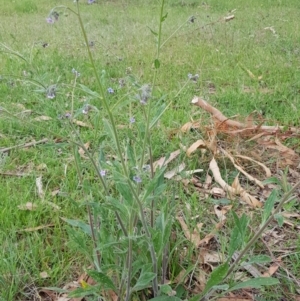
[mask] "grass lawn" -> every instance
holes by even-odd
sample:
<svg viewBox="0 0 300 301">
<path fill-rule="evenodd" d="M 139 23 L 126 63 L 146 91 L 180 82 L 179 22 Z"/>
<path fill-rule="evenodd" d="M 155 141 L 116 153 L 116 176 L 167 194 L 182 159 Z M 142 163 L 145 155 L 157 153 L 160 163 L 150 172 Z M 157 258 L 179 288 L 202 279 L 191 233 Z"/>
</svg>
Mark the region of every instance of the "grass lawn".
<svg viewBox="0 0 300 301">
<path fill-rule="evenodd" d="M 99 190 L 99 181 L 85 150 L 71 143 L 78 140 L 77 132 L 86 147 L 100 161 L 102 147 L 112 163 L 115 152 L 108 128 L 103 120 L 107 118 L 103 104 L 99 100 L 97 82 L 89 60 L 77 17 L 62 5 L 76 10 L 76 2 L 64 0 L 14 0 L 0 3 L 0 239 L 0 301 L 31 300 L 59 300 L 39 290 L 43 287 L 63 288 L 66 284 L 77 280 L 94 262 L 95 249 L 89 236 L 70 226 L 65 220 L 82 220 L 88 224 L 87 201 L 95 203 L 93 214 L 101 216 L 108 214 L 98 238 L 107 244 L 112 243 L 119 230 L 115 225 L 115 215 L 105 207 L 107 201 Z M 154 161 L 181 148 L 181 154 L 169 165 L 167 171 L 184 162 L 187 170 L 204 169 L 196 177 L 198 186 L 187 176 L 188 182 L 168 180 L 165 195 L 160 201 L 169 200 L 172 224 L 167 279 L 179 300 L 187 300 L 200 293 L 212 270 L 222 263 L 227 254 L 231 233 L 235 223 L 231 210 L 241 217 L 244 212 L 248 222 L 247 235 L 251 236 L 258 228 L 264 215 L 264 208 L 253 208 L 230 198 L 225 190 L 219 195 L 211 191 L 221 187 L 215 182 L 209 182 L 209 163 L 212 156 L 197 151 L 187 157 L 185 149 L 199 139 L 209 140 L 213 122 L 209 114 L 197 106 L 190 105 L 194 95 L 201 97 L 228 117 L 243 122 L 254 112 L 258 122 L 271 126 L 281 125 L 286 130 L 300 127 L 300 0 L 251 0 L 206 1 L 184 0 L 168 0 L 165 6 L 166 18 L 162 25 L 160 63 L 153 92 L 152 119 L 162 105 L 167 108 L 153 129 L 151 136 Z M 156 48 L 160 1 L 132 0 L 97 0 L 92 4 L 79 0 L 79 6 L 90 49 L 120 136 L 124 150 L 128 139 L 134 140 L 135 125 L 139 127 L 139 134 L 143 135 L 144 111 L 138 104 L 137 94 L 152 85 L 155 68 L 154 63 Z M 235 300 L 300 300 L 300 275 L 299 190 L 283 208 L 283 215 L 271 223 L 262 236 L 246 254 L 247 260 L 257 255 L 265 255 L 273 260 L 266 263 L 259 263 L 255 266 L 262 274 L 268 271 L 279 281 L 280 285 L 251 289 L 244 288 L 235 293 Z M 274 204 L 298 180 L 299 166 L 290 165 L 287 157 L 283 166 L 271 156 L 261 155 L 262 162 L 271 169 L 273 182 L 265 189 L 256 189 L 244 175 L 240 179 L 242 186 L 264 204 L 273 189 L 279 189 Z M 258 160 L 255 154 L 262 153 L 262 147 L 220 133 L 217 144 L 228 150 L 243 150 L 239 153 Z M 217 154 L 221 175 L 230 186 L 238 172 L 228 158 Z M 300 156 L 299 129 L 297 133 L 278 136 L 295 156 Z M 197 249 L 183 230 L 184 222 L 191 233 L 196 228 L 201 239 L 213 232 L 215 236 Z M 254 278 L 253 274 L 239 268 L 228 281 L 229 285 L 242 280 Z M 266 180 L 265 173 L 252 162 L 247 165 L 247 171 L 262 181 Z M 106 269 L 107 274 L 118 265 L 116 258 L 103 247 L 103 252 L 112 266 Z M 54 6 L 59 14 L 58 20 L 51 24 L 45 21 Z M 189 121 L 200 122 L 192 130 L 182 133 L 180 128 Z M 150 296 L 137 290 L 132 296 L 132 300 L 145 300 Z M 226 224 L 216 231 L 216 224 L 221 221 L 219 211 L 227 217 Z M 206 251 L 214 255 L 214 260 L 200 258 Z M 279 260 L 281 265 L 273 274 L 270 270 Z M 178 215 L 185 218 L 183 224 L 174 217 Z M 76 123 L 68 122 L 72 111 Z M 201 190 L 206 180 L 208 188 Z M 141 158 L 139 154 L 134 154 L 137 161 Z M 84 300 L 100 300 L 89 297 Z"/>
</svg>

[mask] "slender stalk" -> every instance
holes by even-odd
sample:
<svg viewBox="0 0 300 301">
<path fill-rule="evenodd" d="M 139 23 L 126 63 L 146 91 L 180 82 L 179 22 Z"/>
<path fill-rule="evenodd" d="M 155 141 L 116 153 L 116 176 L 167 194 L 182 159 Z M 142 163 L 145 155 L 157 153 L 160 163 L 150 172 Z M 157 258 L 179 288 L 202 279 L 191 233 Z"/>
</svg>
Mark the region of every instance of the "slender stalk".
<svg viewBox="0 0 300 301">
<path fill-rule="evenodd" d="M 80 165 L 79 167 L 80 163 L 78 162 L 78 158 L 76 152 L 76 145 L 73 145 L 73 152 L 75 165 L 76 169 L 79 179 L 79 182 L 81 186 L 83 182 L 82 173 L 81 175 Z"/>
<path fill-rule="evenodd" d="M 130 231 L 130 236 L 127 238 L 129 239 L 128 246 L 128 250 L 126 262 L 127 278 L 126 292 L 125 301 L 129 301 L 130 300 L 131 292 L 131 282 L 132 264 L 133 260 L 132 253 L 133 252 L 132 247 L 132 241 L 131 234 L 132 236 L 132 231 Z"/>
<path fill-rule="evenodd" d="M 300 187 L 300 181 L 299 181 L 287 192 L 284 195 L 279 203 L 276 208 L 267 220 L 255 234 L 245 247 L 240 253 L 239 255 L 229 269 L 226 275 L 222 281 L 229 277 L 229 276 L 234 270 L 238 264 L 239 262 L 248 251 L 253 244 L 258 240 L 264 231 L 268 226 L 274 219 L 274 217 L 280 210 L 284 204 L 288 201 L 289 201 L 289 197 Z M 208 299 L 215 291 L 215 289 L 211 289 L 208 293 L 199 300 L 201 301 L 208 300 Z"/>
<path fill-rule="evenodd" d="M 92 236 L 94 247 L 96 251 L 96 257 L 98 266 L 98 270 L 99 269 L 101 262 L 101 255 L 99 250 L 98 249 L 96 236 L 95 234 L 94 223 L 91 212 L 89 203 L 88 205 L 87 203 L 87 208 L 89 220 Z"/>
<path fill-rule="evenodd" d="M 284 204 L 288 201 L 290 196 L 300 187 L 300 182 L 298 182 L 287 192 L 285 194 L 282 199 L 277 206 L 265 223 L 262 226 L 255 234 L 245 247 L 241 252 L 229 269 L 225 277 L 225 279 L 230 275 L 237 265 L 241 259 L 246 253 L 250 248 L 258 239 L 270 223 L 274 220 L 274 216 L 279 212 Z"/>
<path fill-rule="evenodd" d="M 141 162 L 141 167 L 140 165 L 141 169 L 144 163 L 145 152 L 147 148 L 146 146 L 149 141 L 150 136 L 149 131 L 150 133 L 150 115 L 152 107 L 152 103 L 151 98 L 148 104 L 148 109 L 146 115 L 146 128 L 143 145 L 142 151 Z M 156 60 L 158 60 L 160 56 L 162 34 L 162 30 L 163 16 L 164 10 L 165 0 L 161 0 L 161 5 L 159 19 L 159 25 L 158 36 L 156 54 Z M 155 87 L 157 76 L 158 71 L 159 70 L 155 69 L 152 82 L 152 87 Z M 151 92 L 153 96 L 153 89 Z M 151 145 L 149 145 L 149 148 L 151 148 Z"/>
<path fill-rule="evenodd" d="M 151 258 L 153 266 L 153 271 L 156 276 L 153 280 L 153 292 L 154 296 L 158 295 L 157 268 L 157 260 L 154 248 L 153 243 L 151 243 L 151 234 L 144 216 L 143 207 L 138 195 L 134 188 L 132 183 L 129 178 L 129 174 L 123 156 L 113 116 L 109 106 L 106 100 L 106 96 L 97 71 L 94 62 L 90 49 L 88 45 L 88 41 L 87 37 L 79 11 L 79 6 L 77 1 L 78 16 L 79 22 L 81 29 L 85 42 L 88 53 L 89 58 L 91 63 L 102 98 L 102 102 L 107 112 L 109 120 L 111 124 L 113 132 L 114 138 L 121 163 L 123 168 L 124 174 L 127 179 L 127 183 L 133 196 L 136 201 L 139 208 L 141 221 L 147 237 L 150 251 Z M 142 152 L 141 167 L 143 165 L 146 147 L 148 141 L 150 126 L 150 121 L 151 103 L 149 101 L 147 117 L 148 115 L 144 143 Z M 157 56 L 157 60 L 159 56 L 161 40 L 162 23 L 164 4 L 165 0 L 162 0 L 161 10 L 160 14 L 159 31 L 158 37 Z M 153 84 L 156 81 L 157 71 L 155 71 L 154 75 Z M 98 174 L 99 172 L 97 166 L 95 166 Z M 102 178 L 102 184 L 105 184 Z M 89 158 L 92 156 L 90 154 Z"/>
<path fill-rule="evenodd" d="M 189 17 L 186 21 L 179 26 L 162 44 L 161 45 L 162 48 L 176 33 L 192 18 Z"/>
<path fill-rule="evenodd" d="M 101 83 L 99 75 L 95 65 L 93 57 L 89 46 L 88 43 L 87 35 L 86 34 L 81 16 L 79 12 L 79 5 L 77 1 L 78 16 L 79 22 L 84 39 L 86 46 L 89 58 L 90 61 L 92 66 L 94 75 L 95 75 L 98 87 L 99 87 L 100 93 L 102 97 L 102 104 L 103 104 L 108 115 L 108 117 L 112 127 L 114 138 L 119 156 L 125 176 L 128 177 L 128 171 L 123 157 L 121 148 L 115 123 L 114 118 L 110 109 L 108 102 L 106 101 L 106 97 L 102 83 Z"/>
</svg>

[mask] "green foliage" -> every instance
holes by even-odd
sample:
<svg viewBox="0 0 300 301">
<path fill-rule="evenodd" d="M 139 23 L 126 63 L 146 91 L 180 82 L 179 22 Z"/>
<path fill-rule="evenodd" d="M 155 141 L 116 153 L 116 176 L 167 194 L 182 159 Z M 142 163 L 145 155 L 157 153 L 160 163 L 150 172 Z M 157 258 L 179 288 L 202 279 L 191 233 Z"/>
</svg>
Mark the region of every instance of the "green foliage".
<svg viewBox="0 0 300 301">
<path fill-rule="evenodd" d="M 212 272 L 207 282 L 204 290 L 202 294 L 203 294 L 204 297 L 206 293 L 212 288 L 217 285 L 224 279 L 227 274 L 229 269 L 229 265 L 228 262 L 224 262 L 226 263 L 220 265 L 215 269 Z"/>
<path fill-rule="evenodd" d="M 260 288 L 263 286 L 267 286 L 279 284 L 279 280 L 275 278 L 267 277 L 260 277 L 252 279 L 240 283 L 235 285 L 228 290 L 228 291 L 232 291 L 249 287 L 250 288 Z"/>
<path fill-rule="evenodd" d="M 271 213 L 274 208 L 275 203 L 278 199 L 278 193 L 276 189 L 274 189 L 271 193 L 266 202 L 264 206 L 264 209 L 262 219 L 262 224 L 264 224 L 269 217 Z"/>
<path fill-rule="evenodd" d="M 0 34 L 1 48 L 0 107 L 1 147 L 16 145 L 47 137 L 53 142 L 24 150 L 16 148 L 3 156 L 0 161 L 1 173 L 29 170 L 24 177 L 7 177 L 1 174 L 0 184 L 1 207 L 0 258 L 0 299 L 9 301 L 34 298 L 30 295 L 33 285 L 41 287 L 55 284 L 62 287 L 85 268 L 94 265 L 89 274 L 98 285 L 81 287 L 70 294 L 74 297 L 100 298 L 104 290 L 114 290 L 122 300 L 136 299 L 150 291 L 158 296 L 151 300 L 174 301 L 191 298 L 184 284 L 171 282 L 184 268 L 186 278 L 197 272 L 191 259 L 198 250 L 188 249 L 188 256 L 183 258 L 182 249 L 188 244 L 174 223 L 177 206 L 185 207 L 193 202 L 191 195 L 179 185 L 164 181 L 164 169 L 157 169 L 154 174 L 144 168 L 158 158 L 189 142 L 187 137 L 169 137 L 169 132 L 191 119 L 187 112 L 199 114 L 189 107 L 189 99 L 200 92 L 228 115 L 246 115 L 256 109 L 268 119 L 298 125 L 298 103 L 299 77 L 295 67 L 298 62 L 297 45 L 299 34 L 294 28 L 298 21 L 298 2 L 292 1 L 253 1 L 250 6 L 244 1 L 210 1 L 194 14 L 200 3 L 190 0 L 168 2 L 164 10 L 163 2 L 135 1 L 120 2 L 98 1 L 96 5 L 89 5 L 79 0 L 80 12 L 94 62 L 88 62 L 88 55 L 77 29 L 76 15 L 61 7 L 54 8 L 60 16 L 56 24 L 47 24 L 45 20 L 49 11 L 49 1 L 16 0 L 0 3 L 2 29 Z M 233 213 L 229 242 L 223 250 L 229 260 L 213 271 L 207 284 L 206 291 L 217 289 L 223 292 L 248 286 L 259 287 L 255 279 L 245 283 L 222 284 L 232 255 L 243 248 L 248 240 L 248 220 L 243 214 L 240 219 Z M 194 196 L 193 213 L 197 211 L 200 220 L 210 224 L 205 203 L 200 205 L 197 191 Z M 270 263 L 269 256 L 244 256 L 241 265 Z M 35 191 L 35 177 L 43 175 L 46 202 L 42 202 Z M 263 222 L 269 217 L 276 201 L 273 196 L 268 199 L 263 211 Z M 233 22 L 224 23 L 218 22 L 233 7 L 237 7 L 237 16 Z M 239 66 L 243 66 L 258 75 L 263 74 L 263 82 L 253 81 Z M 32 202 L 38 205 L 37 211 L 19 211 L 18 205 Z M 152 90 L 145 105 L 141 105 L 142 88 L 148 84 Z M 88 160 L 78 152 L 86 142 L 90 142 Z M 66 114 L 74 110 L 73 118 L 91 127 L 74 125 Z M 201 74 L 199 81 L 194 83 L 186 79 L 189 72 Z M 47 99 L 47 94 L 52 86 L 57 87 L 55 99 Z M 276 36 L 264 29 L 265 23 L 274 24 Z M 276 178 L 274 182 L 287 191 L 290 187 Z M 261 281 L 262 286 L 276 284 L 273 278 Z M 33 119 L 43 115 L 50 117 L 49 121 L 41 122 Z M 81 76 L 75 80 L 72 68 L 80 71 Z M 49 278 L 45 279 L 39 276 L 42 271 L 47 271 Z M 279 214 L 275 216 L 281 225 L 284 218 Z M 288 204 L 291 211 L 298 205 L 294 202 Z M 187 22 L 191 15 L 197 15 L 194 22 Z M 289 15 L 289 22 L 282 22 L 283 15 Z M 257 14 L 257 10 L 266 17 L 263 22 Z M 165 280 L 164 273 L 170 285 L 158 285 Z M 69 1 L 70 8 L 76 11 L 76 4 Z M 272 93 L 261 92 L 266 85 Z M 251 88 L 251 94 L 243 91 L 246 86 Z M 135 117 L 135 123 L 129 124 L 130 117 Z M 114 94 L 106 92 L 109 87 L 113 88 Z M 40 170 L 40 163 L 45 163 L 47 167 Z M 106 175 L 100 178 L 99 171 L 105 171 Z M 133 181 L 137 175 L 142 182 Z M 61 207 L 57 211 L 51 204 Z"/>
<path fill-rule="evenodd" d="M 232 211 L 232 213 L 234 220 L 235 224 L 232 230 L 229 245 L 228 256 L 229 260 L 233 256 L 234 252 L 241 249 L 246 242 L 246 234 L 248 223 L 248 218 L 244 213 L 241 218 L 238 217 L 234 211 Z"/>
<path fill-rule="evenodd" d="M 33 13 L 37 12 L 38 8 L 35 2 L 31 0 L 24 0 L 26 1 L 18 2 L 16 3 L 14 8 L 17 13 L 25 13 L 23 14 Z"/>
</svg>

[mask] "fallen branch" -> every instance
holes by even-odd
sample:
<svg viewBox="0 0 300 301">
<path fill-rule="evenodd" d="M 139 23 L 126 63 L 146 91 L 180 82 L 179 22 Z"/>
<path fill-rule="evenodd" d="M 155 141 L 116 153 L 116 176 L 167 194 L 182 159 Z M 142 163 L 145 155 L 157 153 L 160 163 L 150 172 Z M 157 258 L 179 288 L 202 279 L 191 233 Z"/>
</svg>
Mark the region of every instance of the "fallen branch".
<svg viewBox="0 0 300 301">
<path fill-rule="evenodd" d="M 5 148 L 0 149 L 0 152 L 5 153 L 3 152 L 7 152 L 14 149 L 22 148 L 26 148 L 31 146 L 35 146 L 35 145 L 44 143 L 48 142 L 48 138 L 44 138 L 44 139 L 38 141 L 28 142 L 30 143 L 21 144 Z"/>
<path fill-rule="evenodd" d="M 199 97 L 195 96 L 194 97 L 191 102 L 192 104 L 200 107 L 209 113 L 220 122 L 225 124 L 229 127 L 235 128 L 236 129 L 240 129 L 240 132 L 245 131 L 264 132 L 275 133 L 279 131 L 284 131 L 286 127 L 280 126 L 268 126 L 264 125 L 250 126 L 240 122 L 233 120 L 230 119 L 223 115 L 219 110 L 212 106 L 204 100 Z M 298 129 L 294 127 L 291 127 L 287 129 L 293 133 L 299 133 L 299 129 Z"/>
<path fill-rule="evenodd" d="M 0 175 L 3 176 L 19 177 L 27 176 L 28 174 L 23 173 L 19 172 L 0 172 Z"/>
<path fill-rule="evenodd" d="M 254 197 L 247 193 L 240 185 L 237 178 L 234 182 L 232 186 L 228 184 L 222 179 L 220 171 L 216 161 L 213 157 L 210 162 L 209 167 L 213 174 L 215 181 L 221 186 L 224 191 L 228 192 L 230 198 L 232 198 L 237 195 L 240 195 L 241 199 L 251 206 L 255 208 L 256 207 L 262 207 L 263 204 Z"/>
</svg>

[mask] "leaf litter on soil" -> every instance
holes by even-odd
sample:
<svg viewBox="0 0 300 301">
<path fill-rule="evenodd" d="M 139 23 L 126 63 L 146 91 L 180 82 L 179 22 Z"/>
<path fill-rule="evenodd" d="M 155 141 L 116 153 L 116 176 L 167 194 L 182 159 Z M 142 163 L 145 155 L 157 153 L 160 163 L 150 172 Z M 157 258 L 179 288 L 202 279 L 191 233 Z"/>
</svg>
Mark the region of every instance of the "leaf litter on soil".
<svg viewBox="0 0 300 301">
<path fill-rule="evenodd" d="M 164 156 L 154 162 L 154 169 L 165 167 L 177 159 L 184 150 L 188 159 L 201 154 L 201 158 L 206 155 L 207 169 L 195 167 L 195 170 L 185 171 L 186 163 L 179 164 L 174 168 L 166 172 L 165 178 L 169 180 L 181 181 L 186 188 L 192 186 L 199 192 L 200 198 L 204 200 L 210 197 L 216 200 L 223 199 L 229 201 L 231 205 L 214 205 L 213 210 L 218 220 L 209 233 L 204 234 L 205 223 L 198 222 L 193 230 L 189 226 L 189 221 L 179 213 L 176 218 L 180 225 L 187 240 L 191 242 L 195 249 L 200 251 L 194 257 L 195 264 L 199 266 L 198 271 L 190 278 L 189 274 L 184 268 L 173 281 L 174 284 L 181 282 L 188 291 L 197 294 L 203 291 L 209 275 L 218 265 L 223 263 L 227 259 L 219 251 L 218 242 L 214 239 L 219 230 L 226 227 L 226 215 L 232 208 L 233 202 L 239 202 L 242 206 L 242 211 L 249 212 L 263 207 L 264 203 L 276 185 L 272 184 L 264 184 L 265 179 L 278 174 L 278 170 L 287 166 L 290 168 L 290 179 L 297 178 L 299 171 L 300 156 L 294 150 L 283 144 L 287 138 L 300 136 L 300 129 L 294 127 L 274 126 L 265 126 L 262 117 L 251 114 L 242 122 L 230 119 L 225 116 L 218 110 L 199 97 L 194 97 L 192 104 L 196 105 L 211 114 L 212 122 L 204 124 L 199 121 L 188 122 L 181 127 L 180 132 L 186 135 L 195 130 L 201 131 L 204 138 L 195 140 L 190 146 L 181 146 L 181 150 L 176 150 L 168 156 Z M 251 277 L 269 276 L 275 274 L 279 267 L 278 259 L 274 259 L 264 270 L 258 270 L 255 266 L 250 264 L 242 267 L 248 274 L 245 279 Z M 224 159 L 228 159 L 238 174 L 232 183 L 228 183 L 223 179 L 220 167 Z M 243 289 L 234 294 L 230 292 L 227 296 L 217 299 L 222 301 L 231 300 L 252 300 L 254 291 Z M 284 234 L 277 235 L 275 228 L 266 232 L 261 239 L 269 239 L 270 247 L 283 240 Z M 71 291 L 78 287 L 82 287 L 86 284 L 94 285 L 93 280 L 84 278 L 87 275 L 83 275 L 70 286 L 66 285 L 64 289 Z M 39 292 L 44 293 L 54 301 L 61 300 L 76 300 L 73 298 L 68 298 L 66 294 L 54 294 L 44 289 Z M 293 225 L 289 218 L 298 218 L 299 216 L 285 212 L 283 223 Z M 113 291 L 108 291 L 104 293 L 112 300 L 116 300 L 117 297 Z M 206 171 L 206 180 L 202 182 L 197 173 Z M 80 148 L 78 152 L 82 158 L 86 158 L 84 149 Z M 75 122 L 79 127 L 88 125 Z M 189 287 L 192 279 L 194 281 L 193 288 Z M 89 142 L 85 144 L 85 148 L 89 149 Z M 235 252 L 232 259 L 239 254 Z M 78 297 L 78 301 L 84 300 Z"/>
<path fill-rule="evenodd" d="M 296 151 L 284 144 L 288 138 L 300 139 L 300 128 L 282 126 L 277 124 L 273 126 L 264 125 L 264 119 L 259 115 L 255 113 L 250 114 L 243 122 L 228 118 L 221 112 L 204 100 L 198 97 L 194 97 L 191 103 L 203 109 L 211 115 L 211 122 L 194 121 L 188 122 L 181 127 L 180 133 L 187 135 L 196 131 L 201 132 L 202 138 L 196 140 L 189 146 L 184 147 L 188 159 L 197 156 L 202 159 L 204 152 L 209 163 L 206 170 L 207 174 L 205 182 L 201 182 L 200 178 L 194 175 L 187 179 L 182 179 L 184 187 L 192 186 L 199 192 L 200 198 L 204 200 L 211 197 L 217 200 L 224 197 L 232 202 L 238 202 L 245 205 L 240 210 L 248 212 L 262 207 L 270 194 L 269 192 L 279 187 L 273 184 L 265 184 L 264 180 L 273 176 L 282 177 L 281 169 L 289 168 L 288 179 L 291 184 L 296 181 L 300 172 L 300 156 Z M 219 219 L 212 232 L 202 237 L 203 223 L 198 223 L 196 228 L 191 230 L 188 226 L 189 222 L 180 215 L 176 216 L 185 236 L 199 251 L 201 260 L 194 260 L 204 269 L 204 264 L 208 264 L 207 259 L 211 258 L 208 254 L 212 253 L 215 258 L 219 252 L 211 248 L 211 242 L 217 233 L 226 223 L 226 214 L 232 206 L 219 206 L 214 206 L 214 210 Z M 278 261 L 276 260 L 263 270 L 258 270 L 252 265 L 243 267 L 251 277 L 269 276 L 275 274 L 279 267 Z M 231 163 L 234 170 L 238 173 L 231 185 L 222 178 L 220 167 L 224 159 L 228 159 Z M 251 300 L 252 293 L 243 290 L 247 297 L 230 294 L 220 300 Z M 283 211 L 284 217 L 283 223 L 298 228 L 288 218 L 294 217 L 298 219 L 298 215 L 294 215 Z M 207 274 L 200 277 L 202 282 L 198 289 L 197 293 L 202 291 L 208 276 Z M 282 234 L 273 239 L 275 245 L 278 237 L 283 238 Z M 222 264 L 222 259 L 214 261 Z M 215 267 L 210 264 L 212 271 Z"/>
</svg>

